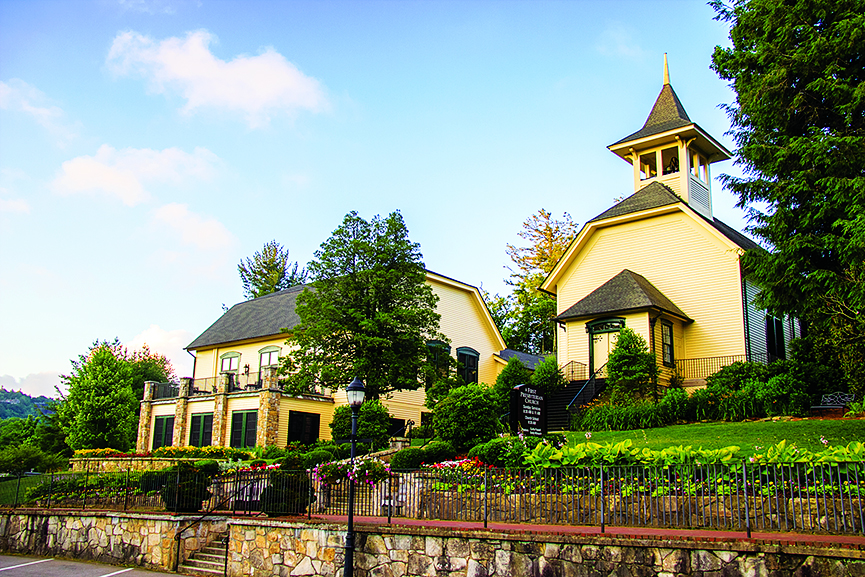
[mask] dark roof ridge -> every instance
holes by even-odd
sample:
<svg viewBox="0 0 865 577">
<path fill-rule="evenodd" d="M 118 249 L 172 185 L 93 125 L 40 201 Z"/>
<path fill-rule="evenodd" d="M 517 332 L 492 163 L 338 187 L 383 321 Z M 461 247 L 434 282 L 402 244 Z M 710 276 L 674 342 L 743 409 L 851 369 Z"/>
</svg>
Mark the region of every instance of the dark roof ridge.
<svg viewBox="0 0 865 577">
<path fill-rule="evenodd" d="M 633 140 L 655 135 L 660 133 L 694 124 L 690 119 L 681 102 L 670 84 L 664 84 L 643 127 L 639 130 L 610 145 L 615 146 Z"/>
</svg>

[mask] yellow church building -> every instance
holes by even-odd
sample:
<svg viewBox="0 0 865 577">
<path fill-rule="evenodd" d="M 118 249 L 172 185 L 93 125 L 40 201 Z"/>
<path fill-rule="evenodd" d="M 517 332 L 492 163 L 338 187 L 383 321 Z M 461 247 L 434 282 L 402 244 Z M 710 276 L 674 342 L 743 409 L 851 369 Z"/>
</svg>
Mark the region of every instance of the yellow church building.
<svg viewBox="0 0 865 577">
<path fill-rule="evenodd" d="M 731 158 L 731 153 L 689 117 L 671 85 L 665 56 L 663 87 L 643 127 L 609 146 L 609 150 L 632 166 L 634 193 L 587 222 L 539 288 L 557 300 L 557 359 L 576 386 L 593 381 L 576 404 L 583 404 L 596 394 L 595 382 L 602 382 L 608 356 L 622 327 L 628 327 L 643 336 L 658 361 L 663 383 L 676 373 L 689 386 L 700 386 L 707 376 L 737 360 L 765 361 L 785 356 L 790 339 L 799 336 L 799 326 L 791 319 L 776 319 L 752 304 L 757 289 L 741 266 L 740 255 L 747 249 L 760 249 L 759 245 L 714 217 L 712 209 L 711 165 Z M 569 386 L 571 397 L 580 391 Z"/>
</svg>

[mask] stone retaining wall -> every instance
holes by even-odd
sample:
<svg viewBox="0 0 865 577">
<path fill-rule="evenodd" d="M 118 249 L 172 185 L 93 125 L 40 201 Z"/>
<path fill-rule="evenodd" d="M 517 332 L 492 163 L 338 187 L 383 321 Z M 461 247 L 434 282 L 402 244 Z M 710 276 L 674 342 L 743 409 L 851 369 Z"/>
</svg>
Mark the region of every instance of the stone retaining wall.
<svg viewBox="0 0 865 577">
<path fill-rule="evenodd" d="M 114 564 L 135 565 L 156 569 L 172 569 L 175 557 L 175 533 L 197 517 L 178 515 L 71 511 L 65 512 L 22 511 L 0 513 L 0 551 L 31 555 L 68 557 Z M 222 517 L 201 523 L 184 532 L 184 537 L 181 549 L 181 561 L 213 540 L 215 534 L 226 531 L 226 518 Z"/>
<path fill-rule="evenodd" d="M 195 458 L 125 457 L 104 457 L 100 458 L 70 458 L 70 467 L 73 472 L 86 472 L 94 473 L 115 472 L 161 470 L 171 467 L 181 462 L 193 463 L 203 459 Z"/>
<path fill-rule="evenodd" d="M 355 567 L 356 577 L 546 577 L 615 576 L 776 577 L 865 577 L 865 538 L 848 546 L 690 537 L 659 539 L 628 538 L 611 536 L 454 529 L 449 527 L 378 525 L 359 523 Z M 76 558 L 159 569 L 173 569 L 175 532 L 195 517 L 150 514 L 18 511 L 0 514 L 0 551 Z M 186 531 L 180 556 L 184 559 L 214 539 L 214 534 L 229 529 L 229 576 L 340 577 L 345 560 L 345 525 L 260 518 L 215 518 Z"/>
</svg>

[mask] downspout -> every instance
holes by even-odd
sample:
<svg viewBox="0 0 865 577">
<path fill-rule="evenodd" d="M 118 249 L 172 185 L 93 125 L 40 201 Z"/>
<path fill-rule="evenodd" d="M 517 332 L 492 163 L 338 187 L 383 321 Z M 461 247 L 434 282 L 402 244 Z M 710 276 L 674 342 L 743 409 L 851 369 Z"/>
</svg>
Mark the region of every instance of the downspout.
<svg viewBox="0 0 865 577">
<path fill-rule="evenodd" d="M 197 360 L 197 356 L 191 351 L 187 349 L 186 349 L 188 354 L 193 357 L 193 365 L 192 378 L 195 379 L 195 375 Z"/>
</svg>

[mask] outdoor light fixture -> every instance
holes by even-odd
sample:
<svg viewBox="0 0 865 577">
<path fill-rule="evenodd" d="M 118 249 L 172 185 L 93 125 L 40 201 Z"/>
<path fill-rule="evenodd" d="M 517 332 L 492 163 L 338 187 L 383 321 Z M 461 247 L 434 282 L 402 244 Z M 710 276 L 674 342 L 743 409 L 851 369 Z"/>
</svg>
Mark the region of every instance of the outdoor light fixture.
<svg viewBox="0 0 865 577">
<path fill-rule="evenodd" d="M 347 400 L 352 412 L 351 419 L 351 434 L 350 441 L 351 445 L 350 462 L 350 471 L 354 471 L 354 464 L 356 453 L 358 422 L 359 411 L 365 397 L 365 386 L 359 378 L 355 377 L 346 390 Z M 355 535 L 353 527 L 354 497 L 354 480 L 350 477 L 349 484 L 347 534 L 345 544 L 345 564 L 343 577 L 353 577 L 353 556 L 355 545 Z"/>
</svg>

